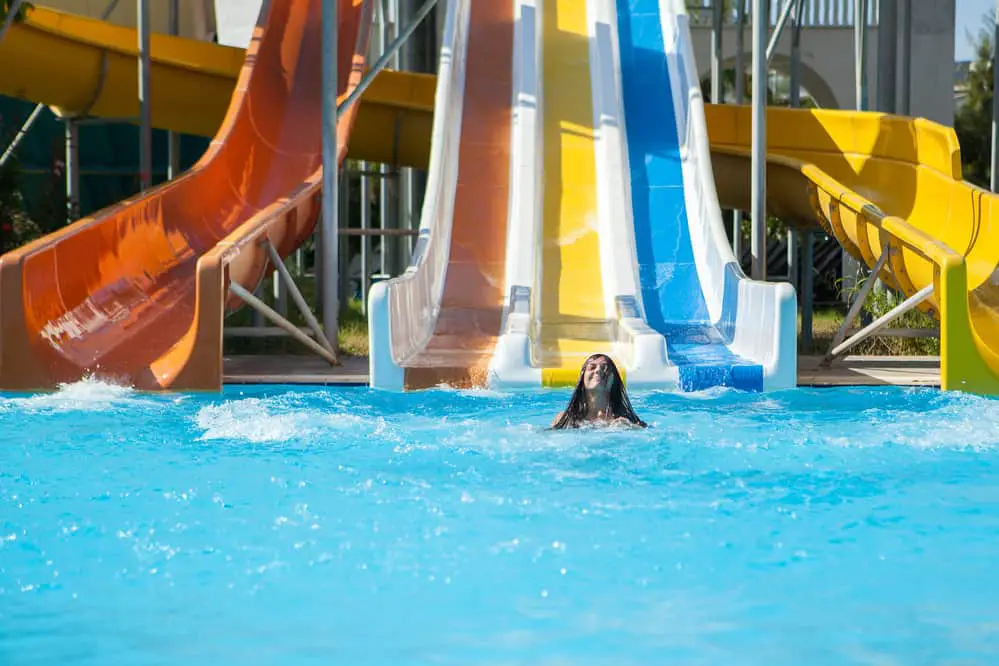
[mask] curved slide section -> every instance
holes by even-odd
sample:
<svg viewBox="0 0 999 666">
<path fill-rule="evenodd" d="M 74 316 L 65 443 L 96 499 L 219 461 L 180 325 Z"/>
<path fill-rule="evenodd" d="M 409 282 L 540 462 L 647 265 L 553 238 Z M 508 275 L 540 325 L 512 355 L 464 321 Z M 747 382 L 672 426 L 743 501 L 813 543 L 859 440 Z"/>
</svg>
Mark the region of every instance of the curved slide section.
<svg viewBox="0 0 999 666">
<path fill-rule="evenodd" d="M 134 29 L 36 6 L 28 11 L 24 22 L 13 24 L 0 44 L 0 94 L 46 104 L 62 117 L 136 118 L 139 113 L 137 83 L 137 37 Z M 151 35 L 151 120 L 153 127 L 207 137 L 215 137 L 225 117 L 247 52 L 242 49 L 155 33 Z M 348 157 L 405 166 L 426 168 L 436 83 L 435 76 L 382 70 L 366 90 L 352 130 Z"/>
<path fill-rule="evenodd" d="M 124 380 L 141 389 L 219 389 L 222 376 L 222 322 L 225 308 L 240 305 L 227 291 L 230 279 L 252 290 L 265 273 L 269 262 L 260 241 L 268 237 L 283 257 L 310 236 L 318 214 L 321 183 L 321 0 L 267 0 L 264 6 L 225 120 L 206 154 L 191 170 L 180 177 L 0 257 L 0 389 L 43 389 L 90 374 Z M 341 100 L 360 80 L 370 21 L 370 1 L 340 0 L 339 75 Z M 341 117 L 338 129 L 343 160 L 356 109 Z"/>
<path fill-rule="evenodd" d="M 959 145 L 953 130 L 929 121 L 868 112 L 768 109 L 768 206 L 785 220 L 808 225 L 818 222 L 854 256 L 873 268 L 886 246 L 892 253 L 879 277 L 908 298 L 929 287 L 934 290 L 922 307 L 941 321 L 941 388 L 999 396 L 999 286 L 995 280 L 999 267 L 999 197 L 963 181 Z M 708 115 L 719 193 L 727 207 L 744 208 L 748 203 L 751 118 L 749 107 L 710 106 Z"/>
<path fill-rule="evenodd" d="M 397 390 L 423 388 L 445 383 L 454 386 L 482 386 L 499 331 L 502 313 L 508 219 L 511 209 L 511 102 L 513 94 L 514 24 L 516 3 L 504 1 L 454 0 L 448 3 L 441 53 L 427 190 L 422 211 L 419 239 L 410 266 L 402 276 L 374 285 L 369 293 L 370 380 L 373 387 Z"/>
<path fill-rule="evenodd" d="M 617 0 L 630 175 L 630 187 L 637 262 L 645 322 L 665 337 L 669 362 L 676 367 L 680 390 L 697 390 L 718 385 L 750 390 L 792 387 L 796 384 L 796 302 L 790 285 L 750 281 L 741 271 L 727 241 L 714 184 L 705 117 L 684 2 L 677 0 Z"/>
</svg>

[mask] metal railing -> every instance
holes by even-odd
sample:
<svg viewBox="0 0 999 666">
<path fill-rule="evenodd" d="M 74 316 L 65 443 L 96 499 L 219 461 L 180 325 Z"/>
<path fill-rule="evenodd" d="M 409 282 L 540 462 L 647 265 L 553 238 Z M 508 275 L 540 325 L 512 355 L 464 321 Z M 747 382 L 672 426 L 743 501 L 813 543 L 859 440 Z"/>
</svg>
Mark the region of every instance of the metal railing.
<svg viewBox="0 0 999 666">
<path fill-rule="evenodd" d="M 855 22 L 855 0 L 804 0 L 801 22 L 802 28 L 827 27 L 852 27 Z M 727 10 L 723 21 L 728 25 L 735 25 L 737 3 L 741 0 L 687 0 L 687 6 L 692 25 L 710 27 L 713 3 L 727 1 Z M 784 0 L 771 0 L 768 17 L 771 27 L 776 25 Z M 879 5 L 878 0 L 868 0 L 868 25 L 877 24 Z M 751 0 L 742 0 L 746 5 L 747 26 L 752 24 Z"/>
</svg>

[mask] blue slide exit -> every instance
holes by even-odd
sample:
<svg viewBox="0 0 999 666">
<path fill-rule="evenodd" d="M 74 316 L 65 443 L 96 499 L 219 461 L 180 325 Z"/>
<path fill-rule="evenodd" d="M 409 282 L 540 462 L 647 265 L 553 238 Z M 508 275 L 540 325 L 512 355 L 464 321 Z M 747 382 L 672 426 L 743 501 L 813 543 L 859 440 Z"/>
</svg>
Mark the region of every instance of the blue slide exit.
<svg viewBox="0 0 999 666">
<path fill-rule="evenodd" d="M 732 353 L 725 334 L 711 323 L 694 259 L 686 210 L 677 128 L 658 0 L 617 0 L 617 8 L 623 92 L 630 168 L 632 204 L 640 286 L 648 324 L 665 337 L 670 360 L 678 367 L 680 390 L 698 390 L 714 386 L 724 386 L 759 391 L 763 386 L 763 368 Z"/>
</svg>

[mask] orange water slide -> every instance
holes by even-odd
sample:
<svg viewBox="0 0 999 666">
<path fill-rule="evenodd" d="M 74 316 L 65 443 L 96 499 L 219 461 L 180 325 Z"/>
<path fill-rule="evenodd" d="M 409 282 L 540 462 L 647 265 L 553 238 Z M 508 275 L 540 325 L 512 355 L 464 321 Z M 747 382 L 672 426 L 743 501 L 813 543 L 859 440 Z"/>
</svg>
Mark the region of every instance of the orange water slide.
<svg viewBox="0 0 999 666">
<path fill-rule="evenodd" d="M 262 241 L 269 238 L 283 257 L 311 235 L 319 213 L 321 190 L 321 0 L 265 0 L 228 112 L 207 153 L 184 175 L 0 257 L 0 390 L 46 389 L 90 375 L 125 381 L 140 389 L 215 390 L 222 384 L 222 327 L 226 309 L 241 305 L 227 290 L 231 280 L 252 290 L 270 265 Z M 338 96 L 342 101 L 361 79 L 371 20 L 371 1 L 339 0 Z M 342 161 L 357 111 L 356 106 L 341 117 L 337 128 Z"/>
<path fill-rule="evenodd" d="M 509 198 L 514 2 L 470 2 L 465 66 L 463 111 L 450 246 L 439 311 L 431 334 L 422 348 L 412 349 L 403 362 L 405 387 L 412 389 L 429 387 L 444 383 L 461 388 L 482 385 L 501 327 L 505 279 L 505 257 Z"/>
</svg>

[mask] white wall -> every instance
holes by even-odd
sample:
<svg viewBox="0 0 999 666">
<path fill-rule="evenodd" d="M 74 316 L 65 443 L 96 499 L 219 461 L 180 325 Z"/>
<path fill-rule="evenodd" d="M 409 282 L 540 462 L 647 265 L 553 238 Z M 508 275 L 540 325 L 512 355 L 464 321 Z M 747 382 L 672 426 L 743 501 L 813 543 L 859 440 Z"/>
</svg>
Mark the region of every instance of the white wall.
<svg viewBox="0 0 999 666">
<path fill-rule="evenodd" d="M 953 99 L 955 31 L 955 0 L 918 0 L 912 2 L 911 115 L 926 118 L 948 126 L 953 126 L 955 108 Z M 854 32 L 852 27 L 804 28 L 801 40 L 802 84 L 811 91 L 819 103 L 833 108 L 856 109 L 854 62 Z M 710 75 L 711 43 L 710 27 L 692 26 L 691 30 L 696 62 L 702 80 Z M 878 35 L 877 27 L 871 27 L 868 34 L 868 92 L 871 109 L 876 102 Z M 787 71 L 790 51 L 790 30 L 786 28 L 778 43 L 773 63 L 777 69 Z M 734 62 L 736 31 L 730 27 L 723 31 L 723 51 L 726 61 Z M 745 61 L 747 68 L 751 65 L 751 34 L 748 26 L 745 32 Z"/>
<path fill-rule="evenodd" d="M 179 0 L 180 18 L 180 36 L 201 41 L 210 40 L 215 30 L 215 21 L 213 0 Z M 94 18 L 100 18 L 108 5 L 108 0 L 34 0 L 37 6 Z M 131 28 L 136 28 L 137 3 L 133 0 L 120 0 L 107 19 L 110 23 Z M 149 3 L 151 28 L 154 33 L 169 33 L 169 4 L 167 0 L 153 0 Z"/>
<path fill-rule="evenodd" d="M 259 14 L 262 4 L 262 0 L 215 0 L 215 13 L 218 37 L 218 42 L 225 45 L 244 48 L 249 45 Z"/>
</svg>

